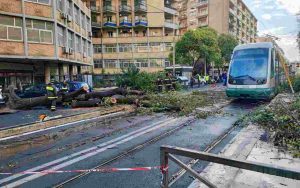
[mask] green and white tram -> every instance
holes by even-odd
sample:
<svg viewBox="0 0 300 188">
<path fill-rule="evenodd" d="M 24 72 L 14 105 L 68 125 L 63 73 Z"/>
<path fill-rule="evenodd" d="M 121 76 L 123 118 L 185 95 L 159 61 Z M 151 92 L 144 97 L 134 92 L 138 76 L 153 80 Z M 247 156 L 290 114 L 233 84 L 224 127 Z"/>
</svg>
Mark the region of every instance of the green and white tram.
<svg viewBox="0 0 300 188">
<path fill-rule="evenodd" d="M 230 64 L 228 73 L 227 86 L 226 93 L 228 97 L 235 98 L 260 99 L 270 99 L 274 97 L 278 92 L 278 88 L 283 79 L 284 73 L 279 58 L 280 53 L 276 47 L 273 43 L 263 42 L 265 43 L 254 43 L 242 45 L 237 46 L 234 50 Z"/>
</svg>

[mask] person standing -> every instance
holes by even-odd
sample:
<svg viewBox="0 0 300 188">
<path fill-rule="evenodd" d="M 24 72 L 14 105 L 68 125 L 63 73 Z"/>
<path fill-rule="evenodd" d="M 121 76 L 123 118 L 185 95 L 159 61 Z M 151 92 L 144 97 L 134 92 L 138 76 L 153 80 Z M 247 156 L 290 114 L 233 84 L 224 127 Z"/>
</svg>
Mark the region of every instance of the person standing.
<svg viewBox="0 0 300 188">
<path fill-rule="evenodd" d="M 46 87 L 48 100 L 50 101 L 51 105 L 50 110 L 52 111 L 56 111 L 56 106 L 57 94 L 57 90 L 54 84 L 55 81 L 53 80 L 55 79 L 51 79 L 50 83 L 48 83 Z"/>
<path fill-rule="evenodd" d="M 63 97 L 64 96 L 68 93 L 69 89 L 68 88 L 68 84 L 66 80 L 65 80 L 62 85 L 62 87 L 60 91 L 60 93 Z M 63 101 L 63 106 L 66 107 L 67 107 L 67 102 L 65 101 Z"/>
<path fill-rule="evenodd" d="M 227 84 L 227 73 L 225 72 L 223 72 L 222 76 L 223 82 L 223 86 L 226 86 Z"/>
</svg>

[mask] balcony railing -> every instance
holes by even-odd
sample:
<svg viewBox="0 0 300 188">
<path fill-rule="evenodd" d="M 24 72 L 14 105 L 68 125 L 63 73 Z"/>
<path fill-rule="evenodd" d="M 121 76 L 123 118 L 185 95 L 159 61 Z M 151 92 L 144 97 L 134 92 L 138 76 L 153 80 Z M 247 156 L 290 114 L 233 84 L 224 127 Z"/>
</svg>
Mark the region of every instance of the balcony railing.
<svg viewBox="0 0 300 188">
<path fill-rule="evenodd" d="M 120 22 L 120 27 L 132 27 L 133 26 L 132 21 L 131 19 L 122 19 Z"/>
<path fill-rule="evenodd" d="M 147 11 L 147 6 L 146 5 L 138 4 L 140 5 L 135 5 L 135 12 L 146 13 Z"/>
<path fill-rule="evenodd" d="M 119 12 L 122 13 L 130 13 L 132 9 L 131 8 L 130 6 L 126 5 L 120 5 L 119 8 Z"/>
<path fill-rule="evenodd" d="M 97 12 L 98 14 L 101 10 L 99 6 L 92 6 L 90 7 L 92 12 Z"/>
<path fill-rule="evenodd" d="M 101 26 L 102 26 L 100 22 L 92 22 L 91 26 L 92 24 L 92 27 L 97 28 L 101 28 Z"/>
<path fill-rule="evenodd" d="M 116 21 L 108 20 L 106 21 L 104 21 L 103 26 L 104 27 L 112 28 L 116 28 L 117 26 Z"/>
<path fill-rule="evenodd" d="M 143 18 L 139 18 L 141 19 L 136 19 L 135 22 L 135 26 L 146 27 L 148 26 L 148 22 L 147 19 Z"/>
<path fill-rule="evenodd" d="M 115 13 L 116 12 L 116 8 L 110 5 L 106 5 L 103 7 L 103 11 L 106 12 Z"/>
</svg>

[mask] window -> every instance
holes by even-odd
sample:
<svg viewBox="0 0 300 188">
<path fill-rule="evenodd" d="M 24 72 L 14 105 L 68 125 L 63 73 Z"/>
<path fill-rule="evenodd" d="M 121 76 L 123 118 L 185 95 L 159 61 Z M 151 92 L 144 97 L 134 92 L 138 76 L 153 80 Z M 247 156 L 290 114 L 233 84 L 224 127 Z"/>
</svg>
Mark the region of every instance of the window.
<svg viewBox="0 0 300 188">
<path fill-rule="evenodd" d="M 21 41 L 23 40 L 22 29 L 22 19 L 8 16 L 0 15 L 0 40 L 8 40 Z"/>
<path fill-rule="evenodd" d="M 58 45 L 64 47 L 65 46 L 64 41 L 64 28 L 60 26 L 57 27 L 58 31 Z"/>
<path fill-rule="evenodd" d="M 103 68 L 103 61 L 100 59 L 95 59 L 94 62 L 94 67 L 97 68 Z"/>
<path fill-rule="evenodd" d="M 108 37 L 112 38 L 113 36 L 113 32 L 109 31 L 108 33 Z"/>
<path fill-rule="evenodd" d="M 67 2 L 67 11 L 69 16 L 73 16 L 72 2 L 69 0 L 65 1 Z"/>
<path fill-rule="evenodd" d="M 229 72 L 229 82 L 230 84 L 239 85 L 262 85 L 266 83 L 267 81 L 268 69 L 269 49 L 267 48 L 255 48 L 251 49 L 248 49 L 238 50 L 234 52 L 232 61 L 231 66 Z"/>
<path fill-rule="evenodd" d="M 25 0 L 27 1 L 36 3 L 47 4 L 49 5 L 50 4 L 50 0 Z"/>
<path fill-rule="evenodd" d="M 74 49 L 74 34 L 72 32 L 68 31 L 68 47 L 72 49 Z"/>
<path fill-rule="evenodd" d="M 132 45 L 130 44 L 119 44 L 119 52 L 132 52 Z"/>
<path fill-rule="evenodd" d="M 134 52 L 148 52 L 148 44 L 146 43 L 141 43 L 137 44 L 134 44 Z"/>
<path fill-rule="evenodd" d="M 132 64 L 131 60 L 123 59 L 124 60 L 119 60 L 120 62 L 120 68 L 125 68 L 132 67 L 133 63 Z"/>
<path fill-rule="evenodd" d="M 135 65 L 138 67 L 149 67 L 148 63 L 148 59 L 137 59 Z"/>
<path fill-rule="evenodd" d="M 91 50 L 92 44 L 89 42 L 88 41 L 87 48 L 87 52 L 89 57 L 93 56 L 92 55 L 92 51 Z"/>
<path fill-rule="evenodd" d="M 271 58 L 271 77 L 273 78 L 275 74 L 275 61 L 274 54 L 275 56 L 274 52 L 274 49 L 272 49 Z"/>
<path fill-rule="evenodd" d="M 160 43 L 150 43 L 150 48 L 151 52 L 158 52 L 163 51 L 163 48 L 162 48 Z"/>
<path fill-rule="evenodd" d="M 172 45 L 173 47 L 172 43 L 165 43 L 165 51 L 171 51 L 172 49 Z"/>
<path fill-rule="evenodd" d="M 87 53 L 87 41 L 86 40 L 82 40 L 82 49 L 83 47 L 82 51 L 83 53 Z"/>
<path fill-rule="evenodd" d="M 103 52 L 106 53 L 112 53 L 117 52 L 117 45 L 113 44 L 105 44 L 107 45 L 103 45 Z"/>
<path fill-rule="evenodd" d="M 86 29 L 85 26 L 86 28 L 86 23 L 85 16 L 83 12 L 81 12 L 81 27 L 86 30 Z"/>
<path fill-rule="evenodd" d="M 108 60 L 104 60 L 104 68 L 117 68 L 117 60 L 109 59 Z"/>
<path fill-rule="evenodd" d="M 31 42 L 44 43 L 48 44 L 52 44 L 53 42 L 53 34 L 52 29 L 53 31 L 53 25 L 52 23 L 38 20 L 33 20 L 27 19 L 26 22 L 27 31 L 28 41 Z"/>
<path fill-rule="evenodd" d="M 90 32 L 91 31 L 90 18 L 86 17 L 86 23 L 87 31 Z"/>
<path fill-rule="evenodd" d="M 57 0 L 57 10 L 62 11 L 63 11 L 63 0 Z"/>
<path fill-rule="evenodd" d="M 81 37 L 77 35 L 76 34 L 75 43 L 75 51 L 81 53 L 82 53 L 82 52 Z"/>
<path fill-rule="evenodd" d="M 93 47 L 94 48 L 94 52 L 95 54 L 98 53 L 102 53 L 102 46 L 99 44 L 94 44 Z"/>
<path fill-rule="evenodd" d="M 74 15 L 75 21 L 79 26 L 80 22 L 80 11 L 78 7 L 76 5 L 75 8 Z"/>
</svg>

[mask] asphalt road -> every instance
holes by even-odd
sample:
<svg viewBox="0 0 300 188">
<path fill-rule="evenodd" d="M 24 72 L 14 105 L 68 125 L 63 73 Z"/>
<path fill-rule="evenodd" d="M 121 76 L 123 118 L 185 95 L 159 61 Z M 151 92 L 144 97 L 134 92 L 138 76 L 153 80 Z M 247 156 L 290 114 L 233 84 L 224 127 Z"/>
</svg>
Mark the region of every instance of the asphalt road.
<svg viewBox="0 0 300 188">
<path fill-rule="evenodd" d="M 116 119 L 77 125 L 70 127 L 52 130 L 46 133 L 29 136 L 18 140 L 11 140 L 0 143 L 0 172 L 19 172 L 27 170 L 31 171 L 52 170 L 66 170 L 89 169 L 117 156 L 122 153 L 185 123 L 194 118 L 186 117 L 176 118 L 158 114 L 151 116 L 133 116 Z M 210 117 L 204 120 L 197 120 L 172 134 L 161 139 L 139 150 L 109 164 L 103 167 L 121 168 L 142 167 L 148 166 L 150 167 L 159 166 L 159 147 L 164 144 L 200 150 L 202 150 L 217 138 L 231 128 L 236 121 L 243 115 L 258 104 L 244 103 L 234 103 L 227 106 L 223 109 L 223 113 Z M 159 170 L 155 169 L 150 171 L 131 171 L 100 173 L 93 173 L 68 183 L 63 187 L 155 187 L 159 187 L 161 179 L 161 175 Z M 28 174 L 0 175 L 0 187 L 51 187 L 60 183 L 78 174 L 79 173 L 65 173 L 55 174 L 40 173 L 36 174 Z M 194 180 L 186 174 L 181 180 L 174 184 L 174 187 L 186 187 Z M 239 127 L 222 143 L 213 152 L 219 152 L 233 136 L 238 133 Z M 175 172 L 179 169 L 171 162 L 170 167 L 171 174 Z M 200 169 L 206 164 L 201 164 L 196 167 Z M 185 161 L 188 159 L 181 158 Z"/>
</svg>

